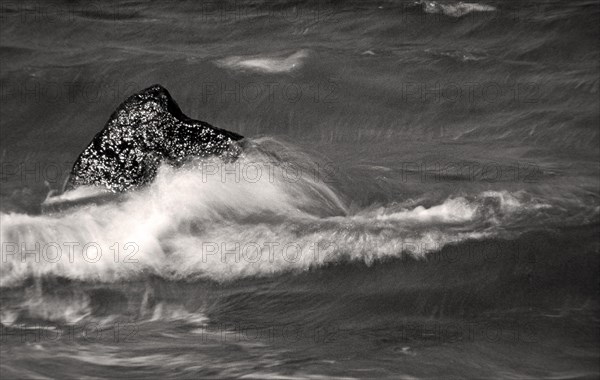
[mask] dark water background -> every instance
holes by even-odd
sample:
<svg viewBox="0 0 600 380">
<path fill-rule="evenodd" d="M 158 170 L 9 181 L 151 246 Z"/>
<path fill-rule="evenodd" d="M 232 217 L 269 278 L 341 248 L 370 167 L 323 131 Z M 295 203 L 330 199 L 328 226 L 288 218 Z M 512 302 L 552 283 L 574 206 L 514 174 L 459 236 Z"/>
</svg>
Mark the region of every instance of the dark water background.
<svg viewBox="0 0 600 380">
<path fill-rule="evenodd" d="M 594 378 L 599 376 L 598 260 L 599 186 L 599 7 L 597 1 L 491 1 L 474 6 L 448 2 L 203 2 L 79 1 L 21 2 L 2 1 L 0 84 L 1 229 L 2 247 L 0 308 L 2 328 L 0 376 L 4 378 L 315 378 Z M 250 144 L 241 168 L 262 168 L 260 181 L 209 174 L 200 162 L 177 170 L 165 168 L 150 188 L 101 204 L 82 204 L 57 212 L 47 194 L 59 192 L 76 157 L 126 97 L 157 82 L 166 87 L 187 115 L 246 136 Z M 236 260 L 216 254 L 204 261 L 207 244 L 261 244 L 269 242 L 300 247 L 301 255 L 291 260 L 278 248 L 272 260 Z M 94 263 L 65 259 L 64 242 L 98 243 L 103 257 Z M 16 246 L 39 252 L 36 242 L 43 248 L 58 243 L 64 254 L 59 261 L 26 259 L 8 253 Z M 136 244 L 136 263 L 124 262 L 127 241 Z M 113 260 L 113 244 L 121 246 L 120 260 Z M 274 180 L 265 176 L 274 167 Z"/>
</svg>

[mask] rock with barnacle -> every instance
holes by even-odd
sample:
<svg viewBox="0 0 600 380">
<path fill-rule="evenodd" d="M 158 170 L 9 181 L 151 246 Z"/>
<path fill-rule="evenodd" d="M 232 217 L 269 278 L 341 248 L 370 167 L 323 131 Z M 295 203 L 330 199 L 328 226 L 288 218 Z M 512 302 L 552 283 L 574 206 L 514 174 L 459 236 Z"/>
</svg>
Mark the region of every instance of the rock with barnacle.
<svg viewBox="0 0 600 380">
<path fill-rule="evenodd" d="M 235 160 L 241 153 L 240 141 L 243 137 L 235 133 L 217 128 L 205 122 L 191 119 L 184 114 L 165 88 L 159 85 L 154 85 L 128 98 L 112 115 L 103 130 L 98 133 L 79 156 L 73 167 L 65 189 L 70 190 L 82 185 L 103 186 L 114 192 L 120 192 L 145 185 L 153 180 L 160 164 L 165 163 L 177 166 L 194 157 L 220 156 L 225 162 Z"/>
</svg>

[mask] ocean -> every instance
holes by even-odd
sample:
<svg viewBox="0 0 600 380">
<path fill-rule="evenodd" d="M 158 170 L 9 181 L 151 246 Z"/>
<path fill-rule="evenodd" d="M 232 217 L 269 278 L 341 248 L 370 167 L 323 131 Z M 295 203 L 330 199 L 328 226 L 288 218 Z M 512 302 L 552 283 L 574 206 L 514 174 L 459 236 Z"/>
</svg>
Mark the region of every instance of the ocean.
<svg viewBox="0 0 600 380">
<path fill-rule="evenodd" d="M 219 378 L 268 379 L 588 379 L 600 377 L 600 280 L 599 3 L 593 0 L 451 1 L 53 1 L 1 1 L 0 22 L 0 241 L 0 378 L 5 379 Z M 108 193 L 89 187 L 63 191 L 74 161 L 116 109 L 129 96 L 156 83 L 166 87 L 186 115 L 244 136 L 244 153 L 234 162 L 195 158 L 178 167 L 162 164 L 152 184 L 126 193 Z"/>
</svg>

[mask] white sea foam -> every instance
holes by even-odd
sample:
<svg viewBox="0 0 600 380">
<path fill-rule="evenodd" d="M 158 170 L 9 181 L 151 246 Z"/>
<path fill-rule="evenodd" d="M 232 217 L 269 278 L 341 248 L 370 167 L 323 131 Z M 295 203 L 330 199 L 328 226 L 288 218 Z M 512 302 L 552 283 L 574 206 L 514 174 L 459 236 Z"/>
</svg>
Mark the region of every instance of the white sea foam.
<svg viewBox="0 0 600 380">
<path fill-rule="evenodd" d="M 357 260 L 369 263 L 379 259 L 409 253 L 418 256 L 440 249 L 448 243 L 491 236 L 490 221 L 498 223 L 497 211 L 503 215 L 523 209 L 519 196 L 505 192 L 486 192 L 474 197 L 455 196 L 435 205 L 404 208 L 389 206 L 350 212 L 336 191 L 318 178 L 309 175 L 291 176 L 280 170 L 284 164 L 259 151 L 251 151 L 235 163 L 225 165 L 216 161 L 195 162 L 181 168 L 161 167 L 155 181 L 146 189 L 130 194 L 119 202 L 88 204 L 49 215 L 1 214 L 2 265 L 0 271 L 2 285 L 11 285 L 31 276 L 52 275 L 84 280 L 112 281 L 151 272 L 170 278 L 208 277 L 219 280 L 299 270 L 343 260 Z"/>
<path fill-rule="evenodd" d="M 484 4 L 463 2 L 453 3 L 443 3 L 435 1 L 431 1 L 421 0 L 420 2 L 423 6 L 424 11 L 428 13 L 439 13 L 453 17 L 460 17 L 473 12 L 492 12 L 498 10 L 493 6 Z"/>
<path fill-rule="evenodd" d="M 304 61 L 308 56 L 308 52 L 305 50 L 300 50 L 288 56 L 263 56 L 259 55 L 255 56 L 233 56 L 217 61 L 218 65 L 231 69 L 252 71 L 266 73 L 284 73 L 299 69 L 303 65 Z"/>
</svg>

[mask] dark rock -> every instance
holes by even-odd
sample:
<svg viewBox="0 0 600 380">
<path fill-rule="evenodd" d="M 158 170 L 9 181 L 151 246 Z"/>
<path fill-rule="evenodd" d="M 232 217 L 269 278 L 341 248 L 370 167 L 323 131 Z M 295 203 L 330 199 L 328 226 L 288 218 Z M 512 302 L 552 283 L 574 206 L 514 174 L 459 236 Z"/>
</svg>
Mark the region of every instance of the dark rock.
<svg viewBox="0 0 600 380">
<path fill-rule="evenodd" d="M 217 128 L 205 122 L 191 119 L 184 115 L 166 89 L 159 85 L 154 85 L 128 98 L 112 115 L 103 130 L 98 133 L 87 147 L 80 155 L 74 165 L 66 185 L 66 191 L 82 185 L 104 186 L 115 192 L 139 187 L 152 181 L 160 164 L 164 162 L 176 166 L 180 165 L 192 157 L 220 156 L 225 161 L 235 160 L 242 151 L 239 142 L 243 137 L 235 133 Z"/>
</svg>

